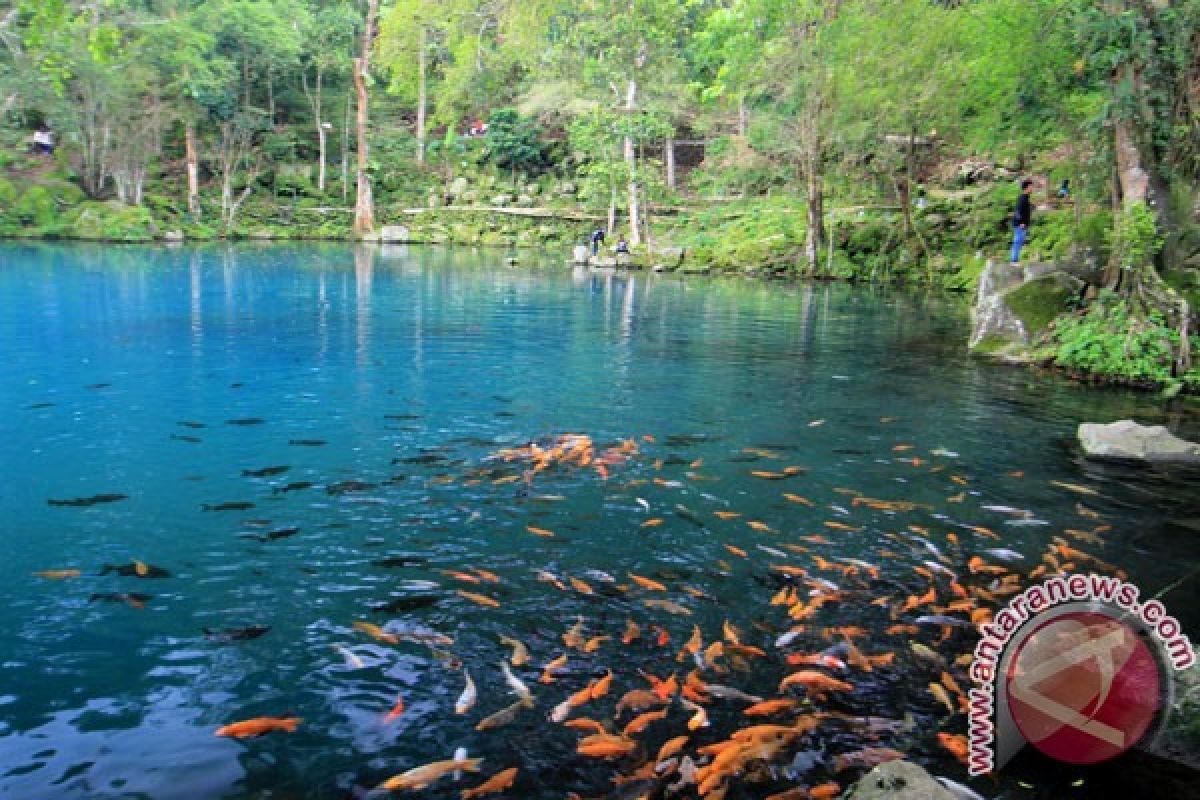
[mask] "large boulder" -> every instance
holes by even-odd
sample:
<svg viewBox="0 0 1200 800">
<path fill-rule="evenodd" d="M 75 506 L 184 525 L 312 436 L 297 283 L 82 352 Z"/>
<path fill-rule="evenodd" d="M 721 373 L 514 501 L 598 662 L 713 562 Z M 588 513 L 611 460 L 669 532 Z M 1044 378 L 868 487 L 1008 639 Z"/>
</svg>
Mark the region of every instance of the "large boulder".
<svg viewBox="0 0 1200 800">
<path fill-rule="evenodd" d="M 1084 285 L 1081 280 L 1060 270 L 1053 264 L 1031 263 L 1022 267 L 1000 262 L 988 261 L 980 277 L 976 304 L 973 310 L 973 327 L 969 345 L 973 351 L 995 353 L 1026 346 L 1038 334 L 1045 330 L 1058 315 L 1070 309 L 1071 300 L 1080 293 Z"/>
<path fill-rule="evenodd" d="M 448 189 L 448 195 L 452 198 L 456 200 L 462 197 L 469 189 L 469 184 L 466 178 L 460 176 L 453 180 Z"/>
<path fill-rule="evenodd" d="M 901 760 L 896 760 L 879 765 L 858 781 L 846 796 L 847 800 L 957 800 L 957 796 L 939 783 L 923 768 L 913 763 Z"/>
<path fill-rule="evenodd" d="M 1131 420 L 1121 420 L 1110 424 L 1083 423 L 1078 427 L 1077 435 L 1086 456 L 1093 459 L 1131 460 L 1157 464 L 1170 463 L 1200 464 L 1200 445 L 1176 437 L 1163 426 L 1143 426 Z"/>
<path fill-rule="evenodd" d="M 573 263 L 579 265 L 584 265 L 588 264 L 590 256 L 590 249 L 585 245 L 576 245 L 573 250 Z"/>
<path fill-rule="evenodd" d="M 1027 343 L 1028 336 L 1020 320 L 1004 302 L 1002 294 L 1017 285 L 1021 279 L 1020 272 L 1007 263 L 989 260 L 985 266 L 979 280 L 976 303 L 972 313 L 973 326 L 969 346 L 972 350 L 989 351 L 1014 343 Z"/>
<path fill-rule="evenodd" d="M 878 765 L 859 780 L 846 796 L 846 800 L 958 800 L 958 796 L 936 781 L 934 777 L 916 764 L 902 760 Z"/>
</svg>

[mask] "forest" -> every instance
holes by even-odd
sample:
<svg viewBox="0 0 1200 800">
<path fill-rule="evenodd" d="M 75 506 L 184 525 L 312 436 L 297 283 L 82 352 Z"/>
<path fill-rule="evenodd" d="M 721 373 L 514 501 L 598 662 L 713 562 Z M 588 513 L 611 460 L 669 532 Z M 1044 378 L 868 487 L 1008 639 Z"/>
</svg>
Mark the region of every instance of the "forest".
<svg viewBox="0 0 1200 800">
<path fill-rule="evenodd" d="M 1177 392 L 1200 388 L 1194 355 L 1200 272 L 1200 0 L 523 0 L 16 0 L 0 13 L 0 235 L 128 241 L 168 238 L 378 238 L 384 226 L 402 226 L 409 241 L 560 248 L 566 253 L 598 226 L 627 239 L 637 260 L 666 268 L 913 283 L 974 292 L 988 261 L 1005 262 L 1019 181 L 1034 180 L 1036 211 L 1027 258 L 1058 270 L 1052 292 L 1034 292 L 1028 274 L 1009 301 L 1022 324 L 1021 352 L 1079 375 Z M 35 152 L 34 134 L 49 132 L 53 152 Z M 980 350 L 1014 349 L 986 338 Z"/>
</svg>

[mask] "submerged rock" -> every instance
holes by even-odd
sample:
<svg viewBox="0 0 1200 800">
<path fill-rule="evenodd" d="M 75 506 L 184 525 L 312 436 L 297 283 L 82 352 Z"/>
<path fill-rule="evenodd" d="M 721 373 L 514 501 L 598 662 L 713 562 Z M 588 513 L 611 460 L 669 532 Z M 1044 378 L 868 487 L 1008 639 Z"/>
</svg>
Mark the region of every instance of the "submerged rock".
<svg viewBox="0 0 1200 800">
<path fill-rule="evenodd" d="M 882 764 L 874 768 L 857 783 L 846 796 L 848 800 L 957 800 L 957 796 L 941 785 L 922 767 L 907 761 L 899 760 Z"/>
<path fill-rule="evenodd" d="M 1200 464 L 1200 445 L 1176 437 L 1163 426 L 1143 426 L 1131 420 L 1122 420 L 1109 424 L 1082 423 L 1076 433 L 1087 458 L 1098 459 L 1132 460 L 1153 463 L 1181 463 Z"/>
</svg>

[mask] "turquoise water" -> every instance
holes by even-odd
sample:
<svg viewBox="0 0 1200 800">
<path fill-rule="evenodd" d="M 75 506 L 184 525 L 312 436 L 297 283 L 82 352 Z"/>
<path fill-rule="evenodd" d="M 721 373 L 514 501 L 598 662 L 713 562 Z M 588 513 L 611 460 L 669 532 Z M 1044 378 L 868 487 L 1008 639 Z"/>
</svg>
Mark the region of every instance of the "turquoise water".
<svg viewBox="0 0 1200 800">
<path fill-rule="evenodd" d="M 635 670 L 686 674 L 674 657 L 696 624 L 714 642 L 727 618 L 770 656 L 712 680 L 771 697 L 784 670 L 773 641 L 791 622 L 767 602 L 782 584 L 777 563 L 812 568 L 812 556 L 860 558 L 881 566 L 880 579 L 814 572 L 845 584 L 849 597 L 824 609 L 795 649 L 822 650 L 821 626 L 868 625 L 867 653 L 898 652 L 895 667 L 851 678 L 861 690 L 827 701 L 833 710 L 898 717 L 911 710 L 921 724 L 887 743 L 962 781 L 966 773 L 931 741 L 934 729 L 963 732 L 962 717 L 944 722 L 907 647 L 912 635 L 882 636 L 868 600 L 925 591 L 915 567 L 930 556 L 907 526 L 917 526 L 955 567 L 988 546 L 1017 549 L 1032 569 L 1054 535 L 1108 523 L 1100 545 L 1070 542 L 1117 565 L 1154 592 L 1200 564 L 1195 484 L 1082 464 L 1069 445 L 1076 424 L 1130 416 L 1164 422 L 1161 407 L 1131 393 L 1089 390 L 1048 375 L 984 365 L 965 357 L 966 307 L 951 299 L 860 288 L 588 274 L 557 265 L 506 268 L 499 252 L 305 245 L 197 249 L 115 248 L 0 245 L 0 476 L 0 521 L 6 546 L 0 582 L 0 795 L 21 798 L 341 797 L 464 747 L 485 759 L 483 775 L 519 765 L 522 797 L 607 793 L 611 775 L 641 762 L 601 764 L 573 753 L 580 734 L 544 720 L 551 707 L 611 667 L 613 694 L 579 714 L 611 719 L 613 698 L 645 684 Z M 609 466 L 607 481 L 593 467 L 555 466 L 524 483 L 520 465 L 488 456 L 566 432 L 589 435 L 601 451 L 631 438 L 639 453 Z M 464 676 L 419 644 L 385 645 L 350 627 L 354 621 L 444 633 L 480 688 L 478 706 L 462 717 L 452 712 Z M 500 673 L 501 634 L 526 642 L 534 665 L 517 671 L 536 693 L 539 706 L 500 731 L 475 732 L 477 721 L 512 702 Z M 591 636 L 612 635 L 591 654 L 572 652 L 568 671 L 549 687 L 535 680 L 579 615 Z M 302 716 L 298 732 L 239 741 L 212 735 L 218 727 L 251 717 Z M 1194 632 L 1200 593 L 1193 579 L 1163 598 Z M 701 743 L 727 736 L 738 718 L 736 703 L 716 703 Z M 683 729 L 688 713 L 677 707 L 644 738 L 650 753 Z M 864 744 L 848 733 L 818 734 L 802 749 L 837 754 Z M 790 773 L 808 783 L 851 780 L 819 759 Z M 216 642 L 202 631 L 269 625 L 269 633 L 249 641 Z M 169 571 L 162 579 L 99 572 L 137 560 Z M 870 508 L 839 489 L 920 506 L 904 513 Z M 667 593 L 609 585 L 598 570 L 627 585 L 630 572 L 664 582 Z M 372 608 L 417 594 L 437 604 L 388 614 Z M 586 581 L 596 594 L 554 588 L 537 571 Z M 1045 525 L 1021 525 L 984 505 L 1024 508 Z M 788 786 L 780 773 L 733 796 L 761 796 Z M 495 572 L 501 583 L 468 584 L 442 571 Z M 645 607 L 645 598 L 670 599 L 693 612 L 687 617 Z M 147 594 L 143 609 L 95 597 L 107 593 Z M 641 623 L 643 638 L 627 646 L 617 641 L 629 617 Z M 971 647 L 961 631 L 941 646 L 949 658 Z M 48 504 L 108 494 L 126 498 L 84 506 Z M 381 722 L 400 692 L 407 707 L 397 721 Z M 47 580 L 34 571 L 80 569 L 77 578 Z M 500 608 L 475 605 L 458 588 L 492 597 Z M 400 568 L 375 564 L 391 556 L 427 560 Z M 650 625 L 669 632 L 670 646 L 654 646 Z M 440 796 L 480 782 L 444 780 Z M 805 468 L 779 481 L 749 474 Z M 225 503 L 253 503 L 252 509 L 204 510 Z M 363 662 L 356 668 L 333 645 L 345 647 Z"/>
</svg>

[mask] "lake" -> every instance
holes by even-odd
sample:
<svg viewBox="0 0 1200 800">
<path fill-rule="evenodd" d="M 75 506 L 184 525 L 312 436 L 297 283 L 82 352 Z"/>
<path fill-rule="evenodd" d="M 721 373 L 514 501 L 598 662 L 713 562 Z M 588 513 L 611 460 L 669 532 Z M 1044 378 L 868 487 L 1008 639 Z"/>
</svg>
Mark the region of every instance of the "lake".
<svg viewBox="0 0 1200 800">
<path fill-rule="evenodd" d="M 703 679 L 773 698 L 785 669 L 774 641 L 794 623 L 772 600 L 802 568 L 840 588 L 786 652 L 828 649 L 831 627 L 864 627 L 858 648 L 895 661 L 868 674 L 844 673 L 857 689 L 818 699 L 815 708 L 898 719 L 896 732 L 870 743 L 851 729 L 818 729 L 767 773 L 734 782 L 730 797 L 759 797 L 801 783 L 850 782 L 861 770 L 835 772 L 828 758 L 872 744 L 900 748 L 938 773 L 966 783 L 965 770 L 937 746 L 934 731 L 964 732 L 964 717 L 946 718 L 909 646 L 915 638 L 952 659 L 974 646 L 965 629 L 885 633 L 898 620 L 884 605 L 949 581 L 918 569 L 932 557 L 968 582 L 967 559 L 992 547 L 1017 551 L 1009 566 L 1027 573 L 1066 529 L 1090 534 L 1070 544 L 1124 570 L 1150 594 L 1171 585 L 1200 564 L 1197 492 L 1171 475 L 1086 465 L 1071 444 L 1080 421 L 1167 422 L 1161 403 L 1139 393 L 1084 388 L 1053 375 L 991 365 L 966 357 L 968 307 L 958 298 L 877 288 L 593 273 L 523 252 L 524 265 L 506 267 L 503 251 L 306 244 L 162 248 L 0 243 L 0 467 L 4 557 L 0 578 L 0 795 L 17 798 L 349 797 L 461 747 L 484 760 L 481 774 L 434 785 L 447 798 L 505 767 L 520 767 L 515 791 L 526 797 L 598 796 L 642 763 L 636 756 L 608 762 L 574 753 L 582 733 L 547 721 L 549 710 L 611 669 L 612 689 L 574 714 L 610 721 L 618 697 L 650 686 L 637 671 L 683 679 L 695 666 L 681 650 L 698 628 L 707 649 L 727 621 L 740 633 Z M 501 635 L 526 644 L 532 661 L 515 670 L 538 700 L 500 730 L 475 731 L 481 719 L 514 703 L 498 664 L 513 651 Z M 218 727 L 260 716 L 302 717 L 297 731 L 241 740 L 213 736 Z M 696 742 L 719 741 L 743 723 L 738 701 L 715 701 Z M 1194 575 L 1162 598 L 1193 633 L 1200 622 L 1200 591 Z M 686 729 L 691 712 L 677 705 L 639 737 L 646 755 Z M 464 715 L 453 713 L 468 672 L 478 687 L 478 703 Z M 1075 772 L 1033 772 L 1051 797 Z M 580 621 L 588 652 L 566 648 L 561 636 Z M 566 668 L 540 684 L 543 666 L 567 652 Z M 35 572 L 79 569 L 76 577 L 36 577 Z M 1196 436 L 1194 413 L 1179 433 Z"/>
</svg>

